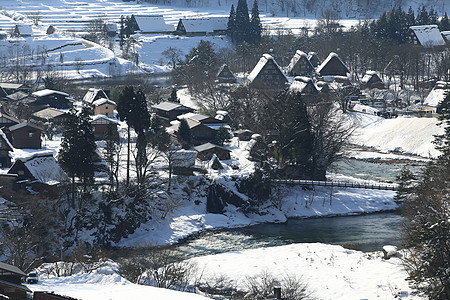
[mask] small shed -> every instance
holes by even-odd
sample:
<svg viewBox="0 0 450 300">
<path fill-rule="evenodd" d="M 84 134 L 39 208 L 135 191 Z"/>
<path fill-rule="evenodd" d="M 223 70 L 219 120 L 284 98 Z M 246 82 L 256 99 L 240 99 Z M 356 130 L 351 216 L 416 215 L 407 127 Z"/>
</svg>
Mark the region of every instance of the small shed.
<svg viewBox="0 0 450 300">
<path fill-rule="evenodd" d="M 9 115 L 3 111 L 3 107 L 1 105 L 0 108 L 0 128 L 3 127 L 9 127 L 20 123 L 21 122 L 17 119 Z"/>
<path fill-rule="evenodd" d="M 10 140 L 14 148 L 23 149 L 41 149 L 41 135 L 42 129 L 38 126 L 30 122 L 23 122 L 12 126 L 8 128 L 10 133 L 6 132 L 9 140 Z"/>
<path fill-rule="evenodd" d="M 361 80 L 361 88 L 367 88 L 371 89 L 374 88 L 383 89 L 386 87 L 385 86 L 383 82 L 377 73 L 376 71 L 367 71 L 364 76 Z"/>
<path fill-rule="evenodd" d="M 199 145 L 205 143 L 214 141 L 218 130 L 221 126 L 214 126 L 210 124 L 203 124 L 199 121 L 194 120 L 189 118 L 185 118 L 190 129 L 192 138 L 192 145 Z M 175 134 L 178 130 L 179 126 L 179 122 L 178 122 L 170 127 L 170 128 Z"/>
<path fill-rule="evenodd" d="M 203 144 L 193 148 L 198 152 L 197 157 L 197 158 L 203 161 L 208 161 L 212 159 L 213 155 L 216 155 L 216 157 L 222 160 L 228 160 L 232 157 L 230 155 L 231 151 L 221 146 L 213 144 L 208 142 L 208 143 Z"/>
<path fill-rule="evenodd" d="M 225 65 L 222 65 L 218 72 L 216 76 L 218 80 L 219 83 L 236 83 L 237 80 L 235 76 L 231 71 L 228 66 L 229 65 L 223 64 Z"/>
<path fill-rule="evenodd" d="M 250 130 L 246 129 L 240 129 L 233 131 L 233 133 L 234 136 L 239 138 L 239 140 L 244 141 L 250 141 L 251 137 L 253 134 L 254 133 Z"/>
<path fill-rule="evenodd" d="M 332 52 L 328 55 L 328 56 L 317 69 L 317 72 L 322 76 L 348 76 L 346 75 L 351 72 L 349 70 L 347 67 L 342 61 L 336 53 Z"/>
<path fill-rule="evenodd" d="M 188 176 L 193 175 L 193 171 L 195 170 L 195 163 L 197 156 L 197 151 L 189 150 L 179 150 L 174 153 L 172 157 L 173 173 L 173 174 L 178 175 L 183 175 Z"/>
</svg>

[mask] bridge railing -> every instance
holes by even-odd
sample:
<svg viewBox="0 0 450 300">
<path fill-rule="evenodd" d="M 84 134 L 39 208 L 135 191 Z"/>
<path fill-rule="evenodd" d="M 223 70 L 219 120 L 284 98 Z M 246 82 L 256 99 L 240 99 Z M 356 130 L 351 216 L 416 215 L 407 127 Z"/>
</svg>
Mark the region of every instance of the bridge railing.
<svg viewBox="0 0 450 300">
<path fill-rule="evenodd" d="M 325 181 L 311 180 L 289 179 L 272 179 L 272 183 L 291 184 L 297 185 L 320 186 L 336 187 L 353 188 L 367 189 L 388 190 L 392 190 L 394 191 L 398 189 L 398 185 L 396 184 L 367 183 L 350 182 L 344 181 Z"/>
</svg>

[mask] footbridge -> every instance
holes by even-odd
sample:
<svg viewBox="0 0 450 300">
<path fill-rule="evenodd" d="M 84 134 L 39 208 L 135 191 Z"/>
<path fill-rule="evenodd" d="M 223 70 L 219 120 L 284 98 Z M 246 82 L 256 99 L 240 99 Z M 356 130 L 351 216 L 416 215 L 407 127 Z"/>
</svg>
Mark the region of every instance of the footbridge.
<svg viewBox="0 0 450 300">
<path fill-rule="evenodd" d="M 288 179 L 272 179 L 271 181 L 272 183 L 281 184 L 295 185 L 308 186 L 314 187 L 315 186 L 338 187 L 349 188 L 370 189 L 377 190 L 389 190 L 396 191 L 398 188 L 398 184 L 378 183 L 364 183 L 341 181 L 333 181 L 335 180 L 327 181 L 308 180 Z"/>
</svg>

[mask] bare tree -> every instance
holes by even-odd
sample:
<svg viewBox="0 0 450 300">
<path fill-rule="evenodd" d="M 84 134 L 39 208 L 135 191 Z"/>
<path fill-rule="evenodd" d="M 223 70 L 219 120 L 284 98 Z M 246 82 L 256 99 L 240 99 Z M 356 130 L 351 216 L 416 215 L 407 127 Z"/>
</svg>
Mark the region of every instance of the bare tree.
<svg viewBox="0 0 450 300">
<path fill-rule="evenodd" d="M 182 54 L 182 51 L 179 49 L 175 47 L 169 47 L 161 53 L 162 55 L 168 59 L 169 59 L 169 63 L 171 64 L 172 68 L 175 68 L 179 62 Z"/>
<path fill-rule="evenodd" d="M 29 19 L 31 19 L 34 25 L 39 25 L 40 20 L 41 22 L 42 16 L 40 12 L 41 11 L 32 11 L 34 12 L 30 12 L 27 14 Z"/>
</svg>

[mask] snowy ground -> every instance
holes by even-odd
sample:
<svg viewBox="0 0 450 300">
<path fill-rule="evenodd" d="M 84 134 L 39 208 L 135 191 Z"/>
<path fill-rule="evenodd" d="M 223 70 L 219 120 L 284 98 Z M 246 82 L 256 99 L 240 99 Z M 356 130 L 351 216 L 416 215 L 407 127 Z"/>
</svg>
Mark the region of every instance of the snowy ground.
<svg viewBox="0 0 450 300">
<path fill-rule="evenodd" d="M 195 258 L 190 260 L 196 264 L 198 271 L 203 273 L 201 281 L 213 283 L 214 278 L 224 277 L 224 285 L 246 290 L 246 283 L 250 277 L 256 278 L 264 273 L 268 273 L 278 278 L 289 276 L 294 276 L 306 285 L 306 291 L 312 295 L 308 299 L 352 300 L 361 299 L 425 299 L 414 294 L 409 287 L 405 279 L 407 275 L 402 266 L 401 259 L 394 257 L 388 260 L 384 260 L 380 252 L 365 253 L 357 251 L 345 249 L 340 246 L 316 243 L 312 244 L 299 244 L 232 252 Z M 178 292 L 146 286 L 132 284 L 118 275 L 110 268 L 104 268 L 89 274 L 79 274 L 67 277 L 53 277 L 47 278 L 42 275 L 39 284 L 27 286 L 34 291 L 44 290 L 85 300 L 93 299 L 97 300 L 142 299 L 207 299 L 200 295 Z"/>
</svg>

